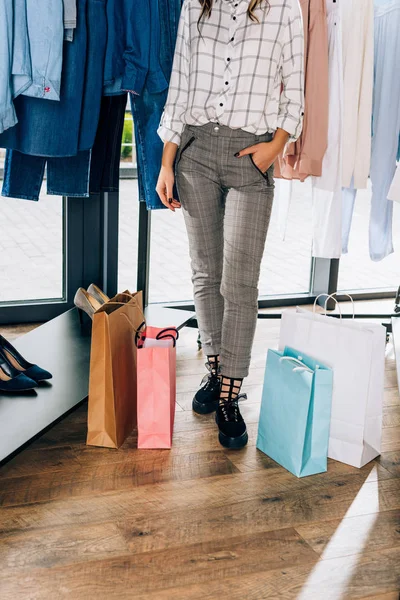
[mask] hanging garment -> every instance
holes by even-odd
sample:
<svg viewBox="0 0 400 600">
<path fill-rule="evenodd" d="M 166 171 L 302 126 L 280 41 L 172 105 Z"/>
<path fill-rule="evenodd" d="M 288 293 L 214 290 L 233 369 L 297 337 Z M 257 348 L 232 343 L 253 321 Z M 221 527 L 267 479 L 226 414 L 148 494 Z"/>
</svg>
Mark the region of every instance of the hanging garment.
<svg viewBox="0 0 400 600">
<path fill-rule="evenodd" d="M 114 192 L 119 190 L 119 179 L 121 144 L 127 98 L 127 94 L 123 96 L 103 97 L 98 128 L 94 145 L 92 151 L 88 150 L 82 151 L 73 157 L 51 158 L 30 156 L 11 150 L 7 150 L 4 171 L 3 196 L 29 200 L 38 201 L 42 185 L 44 170 L 47 165 L 47 195 L 78 197 L 87 197 L 91 194 L 97 194 L 101 192 Z M 23 173 L 24 177 L 19 176 Z"/>
<path fill-rule="evenodd" d="M 399 202 L 400 202 L 400 166 L 398 166 L 388 194 L 388 200 Z"/>
<path fill-rule="evenodd" d="M 395 173 L 400 126 L 400 0 L 375 0 L 375 71 L 374 94 L 372 162 L 371 169 L 372 193 L 370 227 L 370 256 L 372 260 L 378 261 L 393 252 L 392 227 L 393 203 L 387 200 L 387 195 Z"/>
<path fill-rule="evenodd" d="M 348 251 L 349 240 L 356 197 L 357 195 L 357 191 L 354 187 L 353 180 L 351 186 L 347 188 L 342 188 L 342 194 L 341 198 L 342 204 L 342 253 L 347 255 Z"/>
<path fill-rule="evenodd" d="M 176 18 L 179 21 L 182 0 L 174 0 L 169 7 L 168 14 L 166 11 L 165 0 L 150 0 L 151 27 L 150 32 L 151 39 L 150 44 L 150 53 L 149 70 L 146 81 L 146 88 L 152 94 L 157 94 L 163 92 L 168 89 L 176 37 Z M 167 24 L 166 28 L 163 23 Z"/>
<path fill-rule="evenodd" d="M 64 28 L 69 30 L 76 29 L 77 23 L 77 0 L 63 0 L 63 4 Z"/>
<path fill-rule="evenodd" d="M 62 0 L 39 0 L 35 2 L 31 0 L 3 0 L 0 4 L 0 134 L 14 126 L 18 122 L 17 112 L 13 104 L 13 100 L 22 94 L 28 96 L 53 100 L 60 100 L 60 86 L 62 63 L 63 25 L 63 5 Z"/>
<path fill-rule="evenodd" d="M 104 95 L 123 94 L 126 90 L 136 94 L 141 94 L 148 73 L 150 56 L 149 51 L 151 41 L 150 37 L 151 27 L 150 2 L 155 0 L 107 0 L 107 20 L 108 24 L 106 53 L 104 71 Z"/>
<path fill-rule="evenodd" d="M 33 81 L 32 76 L 32 69 L 36 68 L 31 59 L 31 54 L 30 43 L 27 24 L 27 4 L 26 0 L 14 0 L 13 46 L 11 81 L 12 95 L 14 99 L 30 87 Z"/>
<path fill-rule="evenodd" d="M 28 89 L 32 82 L 32 68 L 27 23 L 27 0 L 3 0 L 0 4 L 0 133 L 14 126 L 18 121 L 13 100 Z"/>
<path fill-rule="evenodd" d="M 393 252 L 392 227 L 393 204 L 387 197 L 395 173 L 400 131 L 400 35 L 400 0 L 374 0 L 375 12 L 374 23 L 375 27 L 374 76 L 373 110 L 372 117 L 372 140 L 371 173 L 372 195 L 369 234 L 369 248 L 371 260 L 378 262 Z M 343 252 L 347 251 L 356 190 L 344 190 L 343 201 Z"/>
<path fill-rule="evenodd" d="M 141 96 L 131 95 L 131 103 L 134 122 L 138 169 L 139 200 L 146 202 L 148 209 L 158 209 L 165 208 L 161 202 L 155 190 L 162 160 L 163 144 L 157 133 L 161 118 L 167 98 L 169 81 L 171 73 L 182 0 L 152 0 L 152 31 L 151 38 L 152 48 L 150 53 L 151 59 L 150 72 Z M 164 77 L 165 85 L 161 85 Z"/>
<path fill-rule="evenodd" d="M 32 84 L 23 91 L 23 95 L 35 98 L 42 98 L 48 100 L 60 100 L 60 95 L 63 49 L 64 25 L 63 15 L 64 9 L 62 0 L 26 0 L 26 19 L 29 42 L 32 76 Z"/>
<path fill-rule="evenodd" d="M 92 151 L 89 190 L 90 194 L 97 194 L 101 192 L 115 192 L 119 191 L 121 147 L 127 101 L 127 94 L 114 96 L 104 96 L 102 99 L 99 122 L 95 142 Z"/>
<path fill-rule="evenodd" d="M 339 258 L 341 254 L 342 242 L 342 150 L 343 128 L 343 67 L 342 44 L 341 9 L 342 0 L 335 2 L 331 0 L 326 0 L 328 32 L 329 62 L 329 110 L 328 143 L 326 152 L 323 161 L 321 177 L 313 177 L 312 182 L 313 214 L 313 239 L 312 256 L 322 258 Z"/>
<path fill-rule="evenodd" d="M 13 4 L 13 0 L 4 0 L 0 5 L 0 133 L 13 126 L 18 122 L 13 103 L 13 97 L 11 83 L 11 77 L 13 54 L 13 21 L 14 17 Z"/>
<path fill-rule="evenodd" d="M 322 162 L 326 150 L 328 137 L 328 101 L 329 97 L 328 82 L 328 40 L 327 17 L 325 0 L 300 0 L 303 17 L 305 44 L 305 105 L 303 131 L 301 136 L 296 142 L 289 145 L 283 157 L 279 159 L 275 165 L 275 177 L 280 178 L 305 180 L 309 175 L 320 176 L 322 171 Z"/>
<path fill-rule="evenodd" d="M 96 135 L 100 109 L 103 77 L 103 64 L 107 26 L 104 0 L 78 0 L 78 26 L 75 32 L 74 41 L 64 43 L 63 67 L 61 88 L 62 92 L 60 102 L 50 102 L 20 95 L 14 102 L 19 124 L 0 135 L 0 147 L 17 150 L 22 153 L 35 156 L 56 157 L 75 156 L 79 151 L 91 149 Z"/>
<path fill-rule="evenodd" d="M 77 0 L 63 0 L 64 10 L 64 40 L 72 42 L 73 41 L 74 31 L 77 25 Z"/>
<path fill-rule="evenodd" d="M 344 98 L 344 118 L 343 125 L 345 134 L 343 138 L 343 187 L 349 187 L 353 177 L 355 189 L 366 189 L 370 170 L 371 150 L 371 124 L 373 81 L 374 27 L 374 15 L 373 0 L 345 0 L 340 3 L 342 14 Z"/>
<path fill-rule="evenodd" d="M 2 196 L 38 200 L 46 163 L 47 165 L 47 192 L 54 195 L 88 196 L 91 149 L 94 143 L 98 125 L 103 81 L 103 59 L 105 50 L 106 26 L 105 2 L 101 0 L 78 0 L 78 23 L 73 42 L 64 42 L 64 65 L 62 79 L 62 96 L 60 102 L 51 102 L 20 96 L 15 102 L 19 123 L 13 128 L 0 135 L 0 146 L 8 148 L 5 167 Z"/>
<path fill-rule="evenodd" d="M 72 157 L 50 158 L 26 155 L 14 150 L 7 150 L 4 168 L 4 174 L 2 196 L 27 200 L 38 201 L 42 185 L 45 168 L 47 164 L 47 195 L 78 197 L 89 197 L 90 150 L 81 152 Z"/>
</svg>

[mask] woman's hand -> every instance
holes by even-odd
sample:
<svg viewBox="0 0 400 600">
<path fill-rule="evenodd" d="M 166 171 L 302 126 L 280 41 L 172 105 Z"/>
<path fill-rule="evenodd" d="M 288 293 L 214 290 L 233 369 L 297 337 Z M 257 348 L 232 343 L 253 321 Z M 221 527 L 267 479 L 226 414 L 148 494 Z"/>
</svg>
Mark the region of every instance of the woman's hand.
<svg viewBox="0 0 400 600">
<path fill-rule="evenodd" d="M 265 142 L 259 143 L 244 149 L 236 154 L 235 156 L 239 158 L 250 154 L 254 163 L 261 172 L 266 173 L 271 166 L 275 161 L 287 143 L 289 136 L 287 132 L 281 129 L 278 129 L 275 134 L 274 139 L 270 142 Z"/>
<path fill-rule="evenodd" d="M 174 171 L 173 167 L 166 166 L 162 166 L 160 172 L 156 188 L 156 190 L 161 201 L 165 206 L 174 212 L 176 208 L 180 208 L 181 204 L 173 198 L 173 189 L 175 180 Z"/>
</svg>

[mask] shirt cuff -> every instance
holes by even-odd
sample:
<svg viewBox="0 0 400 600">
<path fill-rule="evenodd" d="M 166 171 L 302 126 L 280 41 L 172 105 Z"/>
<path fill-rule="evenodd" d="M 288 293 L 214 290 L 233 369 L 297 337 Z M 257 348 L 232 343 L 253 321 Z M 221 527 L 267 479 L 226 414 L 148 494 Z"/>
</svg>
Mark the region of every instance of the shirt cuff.
<svg viewBox="0 0 400 600">
<path fill-rule="evenodd" d="M 300 136 L 302 131 L 302 127 L 303 119 L 299 120 L 298 118 L 285 114 L 287 115 L 278 115 L 277 123 L 277 127 L 287 132 L 290 136 L 289 141 L 296 141 Z"/>
<path fill-rule="evenodd" d="M 13 104 L 10 107 L 4 110 L 4 112 L 0 113 L 0 134 L 9 129 L 15 126 L 18 122 L 17 116 Z"/>
<path fill-rule="evenodd" d="M 138 68 L 131 64 L 127 64 L 125 68 L 125 72 L 122 81 L 121 90 L 129 92 L 139 95 L 141 95 L 144 86 L 148 71 L 147 69 L 142 69 Z"/>
<path fill-rule="evenodd" d="M 172 142 L 178 145 L 179 147 L 181 140 L 181 134 L 173 131 L 172 130 L 165 127 L 165 126 L 161 125 L 158 129 L 157 132 L 159 136 L 162 140 L 164 142 Z"/>
<path fill-rule="evenodd" d="M 55 101 L 60 101 L 60 95 L 61 81 L 55 81 L 53 82 L 44 77 L 40 79 L 38 75 L 32 83 L 21 95 L 37 98 Z"/>
<path fill-rule="evenodd" d="M 147 90 L 151 93 L 160 93 L 169 88 L 168 83 L 160 67 L 158 71 L 149 70 L 146 86 Z"/>
</svg>

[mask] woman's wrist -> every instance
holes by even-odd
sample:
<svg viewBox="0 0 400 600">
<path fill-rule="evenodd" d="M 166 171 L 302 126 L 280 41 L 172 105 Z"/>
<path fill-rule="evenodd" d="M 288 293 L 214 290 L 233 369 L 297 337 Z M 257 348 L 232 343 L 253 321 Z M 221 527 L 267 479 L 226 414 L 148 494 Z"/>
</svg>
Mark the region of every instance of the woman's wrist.
<svg viewBox="0 0 400 600">
<path fill-rule="evenodd" d="M 176 156 L 178 149 L 178 145 L 172 142 L 165 142 L 164 149 L 162 159 L 162 167 L 166 169 L 172 169 L 175 161 Z"/>
<path fill-rule="evenodd" d="M 277 154 L 280 154 L 284 149 L 288 141 L 290 136 L 289 133 L 283 130 L 278 128 L 275 133 L 273 141 L 270 143 L 276 148 Z"/>
<path fill-rule="evenodd" d="M 174 163 L 163 159 L 161 166 L 162 169 L 170 170 L 173 169 Z"/>
</svg>

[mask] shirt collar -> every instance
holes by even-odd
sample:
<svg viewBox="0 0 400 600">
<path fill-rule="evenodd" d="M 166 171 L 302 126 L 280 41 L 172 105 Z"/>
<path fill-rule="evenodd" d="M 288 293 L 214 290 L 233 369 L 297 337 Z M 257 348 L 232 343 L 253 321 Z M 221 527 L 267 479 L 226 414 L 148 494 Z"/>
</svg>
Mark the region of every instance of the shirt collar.
<svg viewBox="0 0 400 600">
<path fill-rule="evenodd" d="M 237 5 L 237 13 L 241 13 L 247 11 L 247 9 L 249 5 L 249 0 L 223 0 L 221 1 L 226 4 L 233 5 L 231 6 Z"/>
</svg>

